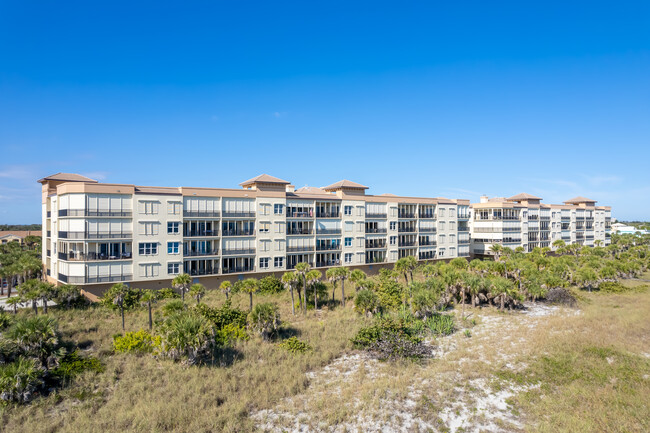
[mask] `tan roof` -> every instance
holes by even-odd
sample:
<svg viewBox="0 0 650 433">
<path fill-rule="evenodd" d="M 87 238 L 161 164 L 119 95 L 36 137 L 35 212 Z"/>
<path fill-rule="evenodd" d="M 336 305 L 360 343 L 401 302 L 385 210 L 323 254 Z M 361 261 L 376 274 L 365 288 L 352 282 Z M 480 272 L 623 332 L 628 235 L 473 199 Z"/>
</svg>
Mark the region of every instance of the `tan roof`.
<svg viewBox="0 0 650 433">
<path fill-rule="evenodd" d="M 244 182 L 240 183 L 240 186 L 246 186 L 251 185 L 255 183 L 268 183 L 285 184 L 287 185 L 291 183 L 289 182 L 267 174 L 262 174 Z"/>
<path fill-rule="evenodd" d="M 573 198 L 564 202 L 565 203 L 571 204 L 590 203 L 596 203 L 596 200 L 593 200 L 580 196 Z"/>
<path fill-rule="evenodd" d="M 359 189 L 368 189 L 369 187 L 347 180 L 344 179 L 331 185 L 322 188 L 326 191 L 335 190 L 344 188 Z"/>
<path fill-rule="evenodd" d="M 27 236 L 37 236 L 41 237 L 43 232 L 35 230 L 30 230 L 28 231 L 0 231 L 0 238 L 2 238 L 6 236 L 13 235 L 17 237 L 24 238 Z"/>
<path fill-rule="evenodd" d="M 181 189 L 177 187 L 159 187 L 139 186 L 135 186 L 135 193 L 152 194 L 166 194 L 181 195 Z"/>
<path fill-rule="evenodd" d="M 51 180 L 54 181 L 82 182 L 88 182 L 97 183 L 97 181 L 93 179 L 77 174 L 70 173 L 58 173 L 38 180 L 39 183 L 44 183 Z"/>
<path fill-rule="evenodd" d="M 323 188 L 306 186 L 302 187 L 295 191 L 297 193 L 319 194 L 328 194 Z"/>
<path fill-rule="evenodd" d="M 542 198 L 529 194 L 525 193 L 521 193 L 514 196 L 508 198 L 508 200 L 514 201 L 529 200 L 542 200 Z"/>
</svg>

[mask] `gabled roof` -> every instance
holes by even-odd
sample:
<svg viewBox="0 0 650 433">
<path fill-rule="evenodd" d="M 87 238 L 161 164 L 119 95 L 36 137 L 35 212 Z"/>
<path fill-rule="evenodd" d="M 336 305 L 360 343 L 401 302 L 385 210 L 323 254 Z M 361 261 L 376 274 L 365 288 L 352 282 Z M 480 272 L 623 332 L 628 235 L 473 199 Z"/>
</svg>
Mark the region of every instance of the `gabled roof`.
<svg viewBox="0 0 650 433">
<path fill-rule="evenodd" d="M 240 186 L 246 186 L 251 185 L 257 183 L 262 183 L 283 184 L 287 185 L 291 183 L 289 182 L 267 174 L 262 174 L 244 182 L 240 183 Z"/>
<path fill-rule="evenodd" d="M 335 190 L 344 188 L 357 189 L 368 189 L 369 187 L 347 180 L 344 179 L 331 185 L 322 188 L 326 191 L 328 191 Z"/>
<path fill-rule="evenodd" d="M 512 201 L 531 200 L 542 200 L 542 198 L 529 194 L 525 193 L 521 193 L 514 196 L 508 198 L 508 200 Z"/>
<path fill-rule="evenodd" d="M 581 196 L 580 196 L 573 198 L 564 202 L 564 203 L 569 204 L 591 203 L 596 203 L 596 200 L 589 199 Z"/>
<path fill-rule="evenodd" d="M 39 183 L 44 183 L 48 181 L 56 181 L 77 182 L 86 182 L 97 183 L 97 181 L 93 179 L 77 174 L 70 173 L 58 173 L 38 180 Z"/>
<path fill-rule="evenodd" d="M 295 191 L 297 193 L 319 194 L 328 194 L 323 188 L 306 186 L 302 187 Z"/>
</svg>

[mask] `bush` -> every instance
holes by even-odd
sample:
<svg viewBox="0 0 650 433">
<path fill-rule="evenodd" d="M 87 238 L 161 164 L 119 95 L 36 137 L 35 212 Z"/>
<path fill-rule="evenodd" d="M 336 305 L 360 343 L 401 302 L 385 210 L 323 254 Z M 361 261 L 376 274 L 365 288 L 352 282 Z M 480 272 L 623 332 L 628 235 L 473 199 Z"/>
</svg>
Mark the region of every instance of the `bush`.
<svg viewBox="0 0 650 433">
<path fill-rule="evenodd" d="M 284 340 L 279 343 L 278 342 L 278 346 L 288 351 L 293 354 L 300 354 L 312 350 L 312 347 L 307 343 L 298 339 L 298 338 L 294 336 Z"/>
<path fill-rule="evenodd" d="M 266 340 L 277 330 L 280 324 L 280 315 L 278 310 L 278 306 L 272 303 L 263 303 L 255 305 L 248 317 L 248 322 L 249 326 L 253 331 L 257 332 Z"/>
<path fill-rule="evenodd" d="M 152 353 L 161 345 L 161 337 L 157 336 L 153 336 L 148 332 L 144 330 L 140 330 L 136 332 L 127 332 L 123 335 L 115 335 L 113 338 L 113 344 L 115 352 L 126 353 L 130 353 L 132 352 L 141 354 L 146 353 Z"/>
<path fill-rule="evenodd" d="M 257 293 L 262 294 L 275 294 L 279 293 L 284 290 L 284 286 L 281 281 L 281 280 L 272 275 L 269 275 L 259 280 L 259 288 Z"/>
<path fill-rule="evenodd" d="M 358 292 L 355 298 L 355 309 L 359 312 L 365 314 L 374 314 L 378 312 L 380 307 L 380 303 L 377 294 L 372 291 L 367 289 L 363 289 Z"/>
<path fill-rule="evenodd" d="M 4 311 L 0 311 L 0 330 L 4 329 L 10 326 L 12 322 L 12 318 L 8 313 Z"/>
<path fill-rule="evenodd" d="M 434 335 L 443 336 L 452 334 L 455 330 L 455 325 L 453 316 L 442 314 L 435 314 L 424 321 L 425 325 L 430 331 Z"/>
<path fill-rule="evenodd" d="M 185 311 L 185 305 L 182 300 L 178 299 L 172 299 L 165 304 L 162 308 L 163 315 L 168 316 Z"/>
<path fill-rule="evenodd" d="M 0 398 L 4 401 L 13 401 L 23 403 L 31 400 L 35 391 L 43 384 L 43 369 L 39 367 L 35 360 L 27 359 L 22 357 L 11 363 L 0 366 Z"/>
<path fill-rule="evenodd" d="M 100 373 L 104 371 L 104 367 L 98 358 L 90 357 L 81 357 L 78 351 L 74 351 L 65 355 L 56 369 L 52 370 L 52 374 L 64 380 L 68 380 L 73 377 L 85 371 L 90 371 Z"/>
<path fill-rule="evenodd" d="M 217 345 L 225 346 L 231 344 L 237 340 L 248 340 L 249 337 L 244 328 L 234 323 L 229 323 L 221 328 L 216 330 L 216 334 L 215 339 Z"/>
<path fill-rule="evenodd" d="M 171 288 L 162 288 L 162 289 L 155 291 L 155 296 L 157 300 L 172 299 L 180 299 L 181 295 L 179 294 Z"/>
<path fill-rule="evenodd" d="M 414 313 L 419 317 L 428 317 L 436 311 L 440 297 L 436 292 L 421 286 L 416 286 L 414 289 L 412 303 Z"/>
<path fill-rule="evenodd" d="M 172 315 L 163 322 L 161 328 L 161 340 L 160 353 L 175 360 L 186 359 L 189 364 L 194 364 L 200 362 L 204 356 L 208 354 L 215 342 L 215 335 L 214 328 L 208 320 L 201 316 L 188 311 L 183 311 Z"/>
<path fill-rule="evenodd" d="M 81 294 L 81 290 L 79 287 L 72 285 L 62 285 L 55 290 L 53 301 L 60 307 L 69 309 L 72 308 L 79 308 L 88 306 L 90 302 L 86 297 Z"/>
<path fill-rule="evenodd" d="M 402 319 L 383 318 L 376 321 L 373 325 L 366 327 L 360 329 L 356 335 L 351 341 L 356 348 L 366 350 L 379 359 L 383 360 L 401 358 L 421 358 L 430 355 L 429 351 L 423 344 L 418 332 L 413 326 Z"/>
<path fill-rule="evenodd" d="M 221 308 L 212 308 L 204 304 L 199 304 L 191 309 L 208 320 L 214 325 L 216 329 L 221 329 L 230 324 L 241 328 L 245 328 L 247 323 L 247 313 L 236 308 L 232 308 L 230 299 L 223 304 Z"/>
<path fill-rule="evenodd" d="M 124 297 L 123 302 L 123 307 L 125 311 L 130 310 L 136 308 L 140 306 L 140 298 L 142 293 L 141 290 L 130 288 L 126 288 Z M 119 310 L 119 306 L 114 303 L 115 298 L 118 291 L 115 287 L 111 287 L 103 296 L 99 303 L 103 306 L 110 309 L 115 310 Z"/>
<path fill-rule="evenodd" d="M 566 306 L 573 307 L 577 306 L 577 300 L 575 296 L 567 289 L 563 288 L 553 288 L 548 291 L 545 297 L 546 301 L 553 304 L 565 305 Z"/>
<path fill-rule="evenodd" d="M 392 279 L 386 278 L 380 281 L 380 283 L 377 287 L 376 292 L 379 299 L 380 309 L 384 311 L 394 310 L 401 306 L 404 295 L 404 289 L 402 285 Z"/>
</svg>

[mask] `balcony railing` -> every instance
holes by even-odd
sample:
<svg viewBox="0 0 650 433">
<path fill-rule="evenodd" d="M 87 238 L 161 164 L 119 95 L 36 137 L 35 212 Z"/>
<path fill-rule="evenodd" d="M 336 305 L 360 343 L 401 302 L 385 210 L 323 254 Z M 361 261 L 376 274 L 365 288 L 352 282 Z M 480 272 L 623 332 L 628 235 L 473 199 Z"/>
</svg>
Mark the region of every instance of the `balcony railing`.
<svg viewBox="0 0 650 433">
<path fill-rule="evenodd" d="M 132 217 L 132 210 L 120 210 L 98 209 L 60 209 L 58 212 L 59 217 L 121 217 L 128 218 Z"/>
<path fill-rule="evenodd" d="M 313 215 L 313 211 L 299 212 L 293 212 L 287 211 L 286 215 L 288 219 L 289 218 L 313 218 L 314 214 Z"/>
<path fill-rule="evenodd" d="M 250 272 L 254 272 L 255 270 L 255 266 L 243 266 L 239 267 L 236 267 L 224 268 L 222 273 L 226 274 L 235 273 Z"/>
<path fill-rule="evenodd" d="M 385 228 L 378 228 L 366 227 L 365 232 L 365 233 L 370 234 L 383 234 L 387 233 L 387 229 Z"/>
<path fill-rule="evenodd" d="M 369 219 L 385 219 L 387 218 L 387 214 L 385 213 L 366 213 L 366 218 Z"/>
<path fill-rule="evenodd" d="M 414 227 L 400 227 L 399 229 L 398 227 L 398 232 L 403 233 L 411 233 L 416 231 L 416 228 Z"/>
<path fill-rule="evenodd" d="M 435 241 L 429 241 L 427 242 L 419 242 L 419 246 L 424 247 L 432 246 L 436 246 L 437 244 L 437 242 Z"/>
<path fill-rule="evenodd" d="M 416 214 L 411 212 L 398 212 L 398 218 L 407 219 L 411 219 L 416 218 Z"/>
<path fill-rule="evenodd" d="M 469 227 L 463 227 L 459 226 L 457 229 L 458 232 L 469 232 Z"/>
<path fill-rule="evenodd" d="M 319 218 L 339 218 L 340 216 L 340 212 L 321 212 L 317 211 L 316 213 L 316 217 Z"/>
<path fill-rule="evenodd" d="M 327 261 L 317 261 L 316 263 L 316 267 L 326 267 L 337 266 L 341 264 L 340 260 L 331 260 Z"/>
<path fill-rule="evenodd" d="M 186 237 L 215 237 L 219 236 L 219 231 L 217 230 L 192 230 L 188 231 L 184 231 L 183 236 Z"/>
<path fill-rule="evenodd" d="M 218 268 L 207 268 L 203 269 L 190 269 L 189 271 L 189 275 L 194 276 L 214 275 L 219 274 Z"/>
<path fill-rule="evenodd" d="M 398 247 L 410 247 L 417 246 L 417 242 L 413 241 L 409 242 L 400 242 L 398 243 Z"/>
<path fill-rule="evenodd" d="M 228 211 L 228 212 L 224 211 L 223 213 L 223 217 L 226 218 L 255 218 L 255 212 L 232 212 Z"/>
<path fill-rule="evenodd" d="M 419 230 L 419 232 L 424 233 L 434 233 L 436 232 L 436 228 L 434 227 L 420 227 Z"/>
<path fill-rule="evenodd" d="M 421 219 L 433 219 L 435 218 L 435 214 L 433 213 L 421 213 L 417 216 Z"/>
<path fill-rule="evenodd" d="M 255 231 L 253 230 L 223 230 L 223 233 L 222 231 L 223 236 L 251 236 L 255 235 Z"/>
<path fill-rule="evenodd" d="M 322 229 L 318 228 L 316 232 L 317 234 L 334 235 L 340 235 L 341 233 L 341 229 Z"/>
<path fill-rule="evenodd" d="M 423 253 L 419 253 L 419 260 L 422 260 L 435 259 L 435 252 L 427 252 Z"/>
<path fill-rule="evenodd" d="M 340 244 L 326 245 L 322 245 L 324 244 L 318 245 L 317 243 L 316 248 L 316 250 L 319 251 L 333 251 L 340 250 L 341 248 Z"/>
<path fill-rule="evenodd" d="M 129 232 L 78 232 L 58 231 L 58 237 L 62 239 L 118 239 L 131 238 L 133 233 Z"/>
<path fill-rule="evenodd" d="M 314 251 L 314 247 L 312 246 L 288 246 L 287 248 L 287 252 L 312 252 Z"/>
<path fill-rule="evenodd" d="M 257 249 L 253 248 L 249 248 L 247 249 L 223 249 L 222 253 L 224 254 L 222 255 L 255 255 Z"/>
<path fill-rule="evenodd" d="M 108 276 L 85 277 L 83 276 L 67 276 L 63 274 L 59 273 L 58 276 L 59 281 L 70 284 L 86 284 L 105 283 L 125 281 L 129 281 L 133 279 L 133 274 L 127 274 Z"/>
<path fill-rule="evenodd" d="M 458 244 L 461 245 L 465 245 L 470 243 L 470 239 L 468 238 L 464 239 L 460 239 L 459 237 L 458 242 Z"/>
<path fill-rule="evenodd" d="M 387 248 L 386 243 L 366 243 L 365 246 L 366 249 L 385 249 Z"/>
<path fill-rule="evenodd" d="M 184 254 L 185 257 L 209 256 L 214 256 L 219 254 L 219 250 L 217 249 L 213 249 L 215 250 L 195 251 L 185 251 Z"/>
<path fill-rule="evenodd" d="M 287 229 L 287 235 L 311 235 L 313 234 L 313 230 L 311 229 Z"/>
<path fill-rule="evenodd" d="M 191 218 L 195 217 L 200 218 L 219 218 L 221 212 L 217 211 L 192 211 L 184 210 L 183 213 L 183 217 L 187 218 Z M 225 217 L 225 212 L 224 215 Z"/>
</svg>

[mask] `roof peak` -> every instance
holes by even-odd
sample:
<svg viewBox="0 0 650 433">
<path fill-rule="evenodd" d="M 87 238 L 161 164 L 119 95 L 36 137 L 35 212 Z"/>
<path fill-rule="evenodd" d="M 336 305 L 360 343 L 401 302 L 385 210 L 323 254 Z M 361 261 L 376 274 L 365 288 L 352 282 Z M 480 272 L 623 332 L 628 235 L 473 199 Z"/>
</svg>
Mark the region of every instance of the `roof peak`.
<svg viewBox="0 0 650 433">
<path fill-rule="evenodd" d="M 508 200 L 512 201 L 525 200 L 542 200 L 542 198 L 529 194 L 525 193 L 521 193 L 514 196 L 508 198 Z"/>
<path fill-rule="evenodd" d="M 355 189 L 369 189 L 369 187 L 363 185 L 355 182 L 350 181 L 346 179 L 342 180 L 328 186 L 324 187 L 323 186 L 323 190 L 328 191 L 346 188 Z"/>
<path fill-rule="evenodd" d="M 64 173 L 60 172 L 49 176 L 47 176 L 37 181 L 40 183 L 44 183 L 48 181 L 86 182 L 98 183 L 98 181 L 79 174 L 73 173 Z"/>
<path fill-rule="evenodd" d="M 589 199 L 582 196 L 578 196 L 564 202 L 566 204 L 571 204 L 590 203 L 595 203 L 598 201 L 590 199 Z"/>
<path fill-rule="evenodd" d="M 240 183 L 240 186 L 244 186 L 251 185 L 257 183 L 261 183 L 282 184 L 287 185 L 291 183 L 282 179 L 266 174 L 261 174 L 244 182 Z"/>
</svg>

